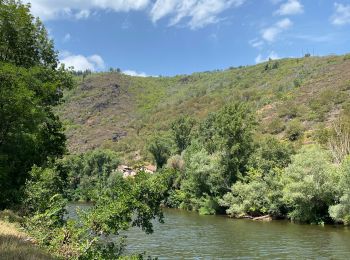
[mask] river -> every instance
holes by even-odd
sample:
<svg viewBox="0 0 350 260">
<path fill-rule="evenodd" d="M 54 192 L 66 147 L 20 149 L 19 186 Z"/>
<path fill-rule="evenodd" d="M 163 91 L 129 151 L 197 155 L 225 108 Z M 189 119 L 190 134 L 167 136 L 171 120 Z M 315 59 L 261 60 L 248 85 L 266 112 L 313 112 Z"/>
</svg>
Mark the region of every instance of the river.
<svg viewBox="0 0 350 260">
<path fill-rule="evenodd" d="M 350 229 L 340 226 L 324 226 L 293 224 L 287 221 L 257 222 L 258 221 L 230 219 L 224 216 L 201 216 L 193 212 L 171 209 L 164 209 L 165 224 L 154 222 L 154 234 L 147 235 L 137 228 L 133 228 L 127 232 L 127 251 L 131 253 L 140 253 L 145 252 L 153 257 L 159 257 L 159 259 L 350 259 Z"/>
</svg>

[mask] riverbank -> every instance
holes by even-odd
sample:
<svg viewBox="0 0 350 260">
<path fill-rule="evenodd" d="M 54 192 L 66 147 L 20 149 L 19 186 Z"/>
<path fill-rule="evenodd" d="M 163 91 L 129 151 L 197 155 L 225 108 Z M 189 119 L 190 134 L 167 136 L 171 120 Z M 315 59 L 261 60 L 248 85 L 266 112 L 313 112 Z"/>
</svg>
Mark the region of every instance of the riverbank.
<svg viewBox="0 0 350 260">
<path fill-rule="evenodd" d="M 20 230 L 19 224 L 14 223 L 10 223 L 6 221 L 0 220 L 0 259 L 15 260 L 50 260 L 54 258 L 40 248 L 36 246 L 26 233 Z"/>
</svg>

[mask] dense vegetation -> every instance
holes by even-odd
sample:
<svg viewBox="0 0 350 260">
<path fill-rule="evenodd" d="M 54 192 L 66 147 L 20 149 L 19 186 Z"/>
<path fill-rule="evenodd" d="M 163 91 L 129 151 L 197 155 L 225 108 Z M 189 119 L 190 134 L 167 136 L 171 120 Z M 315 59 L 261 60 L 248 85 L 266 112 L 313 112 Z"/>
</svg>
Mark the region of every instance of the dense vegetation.
<svg viewBox="0 0 350 260">
<path fill-rule="evenodd" d="M 63 90 L 72 87 L 73 83 L 72 77 L 62 67 L 58 68 L 57 56 L 52 41 L 48 38 L 47 33 L 40 21 L 30 16 L 28 6 L 18 4 L 14 1 L 1 1 L 0 10 L 0 18 L 1 22 L 0 31 L 0 115 L 0 191 L 0 209 L 20 201 L 22 188 L 28 176 L 28 173 L 33 165 L 44 165 L 48 160 L 57 158 L 63 155 L 65 151 L 65 137 L 61 123 L 51 109 L 60 102 Z"/>
<path fill-rule="evenodd" d="M 169 158 L 167 164 L 162 171 L 173 170 L 173 182 L 165 202 L 167 206 L 199 211 L 202 214 L 213 214 L 225 212 L 232 217 L 254 217 L 268 215 L 278 219 L 287 217 L 294 221 L 312 223 L 332 223 L 336 222 L 348 224 L 350 215 L 349 206 L 349 185 L 348 180 L 350 173 L 347 168 L 349 160 L 349 112 L 343 110 L 341 118 L 335 121 L 333 127 L 324 133 L 323 143 L 303 145 L 287 140 L 282 141 L 270 135 L 256 137 L 254 133 L 255 120 L 251 111 L 244 104 L 235 102 L 210 115 L 197 125 L 193 125 L 191 120 L 187 118 L 179 118 L 173 125 L 182 126 L 173 129 L 167 146 L 175 145 L 173 156 L 163 155 Z M 179 142 L 179 136 L 185 136 L 188 146 L 180 153 L 183 142 Z M 165 149 L 159 149 L 156 154 L 161 153 Z"/>
<path fill-rule="evenodd" d="M 73 73 L 62 66 L 58 67 L 58 61 L 54 46 L 41 22 L 30 14 L 30 6 L 15 0 L 2 0 L 0 4 L 0 167 L 0 209 L 9 208 L 15 209 L 22 216 L 6 218 L 20 221 L 26 229 L 36 240 L 38 244 L 46 248 L 54 255 L 59 257 L 81 259 L 113 259 L 121 257 L 124 248 L 123 237 L 119 235 L 120 231 L 125 230 L 132 226 L 138 226 L 148 233 L 152 232 L 152 219 L 156 218 L 163 219 L 160 205 L 166 188 L 165 181 L 140 174 L 135 179 L 127 180 L 115 172 L 118 160 L 113 152 L 105 151 L 95 151 L 79 156 L 64 156 L 67 152 L 65 144 L 66 139 L 61 122 L 52 109 L 60 103 L 64 90 L 74 86 Z M 94 205 L 89 212 L 81 213 L 78 220 L 67 219 L 66 214 L 67 200 L 94 200 Z M 5 234 L 5 238 L 1 240 L 11 244 L 2 245 L 1 258 L 11 255 L 8 251 L 13 249 L 18 241 L 7 239 Z M 18 247 L 18 257 L 23 254 Z M 36 254 L 44 259 L 46 254 Z"/>
<path fill-rule="evenodd" d="M 10 208 L 18 210 L 22 224 L 33 237 L 54 256 L 77 259 L 115 259 L 124 257 L 124 231 L 134 226 L 139 227 L 147 233 L 152 233 L 152 219 L 163 220 L 161 205 L 197 211 L 201 214 L 227 214 L 233 217 L 253 217 L 265 215 L 309 223 L 335 223 L 350 224 L 350 74 L 346 73 L 350 66 L 350 56 L 317 58 L 289 59 L 268 62 L 255 66 L 166 78 L 142 78 L 125 76 L 118 71 L 95 74 L 90 72 L 76 73 L 59 66 L 54 46 L 41 22 L 30 15 L 29 6 L 14 0 L 0 1 L 0 186 L 0 209 Z M 116 168 L 122 162 L 130 162 L 137 167 L 151 160 L 157 164 L 158 171 L 151 175 L 140 170 L 135 177 L 125 178 Z M 78 219 L 67 219 L 66 210 L 68 201 L 92 201 L 91 209 L 78 213 Z M 66 148 L 66 135 L 69 140 L 69 153 Z M 64 119 L 63 125 L 58 116 Z"/>
</svg>

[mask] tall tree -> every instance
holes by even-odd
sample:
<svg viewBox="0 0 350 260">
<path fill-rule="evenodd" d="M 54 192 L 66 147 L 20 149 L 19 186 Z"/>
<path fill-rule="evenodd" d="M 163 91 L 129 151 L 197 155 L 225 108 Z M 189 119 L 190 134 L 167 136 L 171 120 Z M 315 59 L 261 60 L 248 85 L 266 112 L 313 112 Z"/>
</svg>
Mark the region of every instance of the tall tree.
<svg viewBox="0 0 350 260">
<path fill-rule="evenodd" d="M 228 190 L 234 181 L 235 182 L 239 176 L 245 173 L 248 160 L 252 152 L 253 148 L 252 132 L 255 125 L 255 117 L 246 104 L 239 102 L 234 102 L 223 107 L 221 110 L 214 114 L 209 115 L 199 128 L 200 131 L 199 136 L 209 153 L 213 153 L 216 151 L 220 151 L 222 155 L 222 163 L 225 167 L 224 176 Z"/>
<path fill-rule="evenodd" d="M 186 116 L 182 116 L 173 122 L 171 127 L 173 135 L 174 141 L 175 139 L 175 143 L 177 146 L 178 152 L 180 155 L 182 151 L 184 151 L 191 142 L 191 133 L 195 123 L 194 119 L 190 117 Z"/>
<path fill-rule="evenodd" d="M 44 27 L 40 21 L 32 16 L 28 5 L 23 5 L 20 1 L 10 0 L 2 0 L 0 4 L 0 126 L 0 191 L 0 209 L 20 200 L 20 191 L 28 176 L 28 172 L 34 164 L 41 166 L 50 158 L 60 157 L 65 151 L 65 137 L 62 131 L 62 124 L 52 111 L 52 107 L 60 103 L 63 89 L 72 87 L 73 83 L 71 75 L 62 67 L 58 68 L 57 55 Z"/>
</svg>

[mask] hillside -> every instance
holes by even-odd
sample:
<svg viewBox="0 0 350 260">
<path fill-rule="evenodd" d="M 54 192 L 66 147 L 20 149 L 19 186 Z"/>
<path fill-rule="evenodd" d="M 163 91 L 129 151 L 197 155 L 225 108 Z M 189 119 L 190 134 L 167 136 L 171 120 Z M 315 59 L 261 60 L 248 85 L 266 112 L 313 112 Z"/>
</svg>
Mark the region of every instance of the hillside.
<svg viewBox="0 0 350 260">
<path fill-rule="evenodd" d="M 282 138 L 287 138 L 296 128 L 304 132 L 302 142 L 312 142 L 316 137 L 317 130 L 328 126 L 339 114 L 342 109 L 350 105 L 350 55 L 343 56 L 313 57 L 277 60 L 267 62 L 253 66 L 233 68 L 223 71 L 204 72 L 172 77 L 132 77 L 115 72 L 107 73 L 98 73 L 90 75 L 84 79 L 76 78 L 79 83 L 77 87 L 65 93 L 65 102 L 56 111 L 65 124 L 70 152 L 77 153 L 99 147 L 108 148 L 121 152 L 126 160 L 136 160 L 150 159 L 145 147 L 149 139 L 154 133 L 159 132 L 166 134 L 172 121 L 181 115 L 187 114 L 199 119 L 204 118 L 210 111 L 215 111 L 226 103 L 238 99 L 250 102 L 255 110 L 259 121 L 258 132 L 264 134 L 272 134 Z"/>
</svg>

